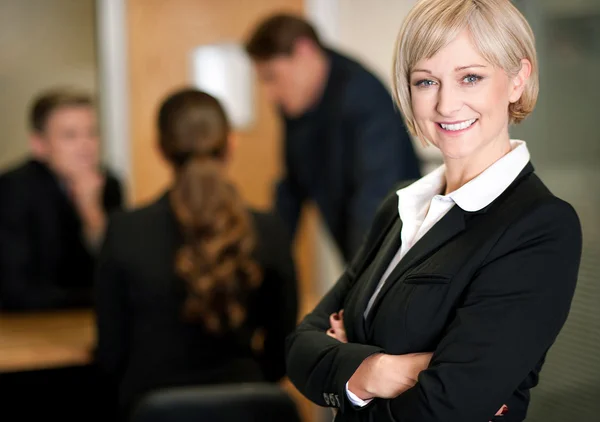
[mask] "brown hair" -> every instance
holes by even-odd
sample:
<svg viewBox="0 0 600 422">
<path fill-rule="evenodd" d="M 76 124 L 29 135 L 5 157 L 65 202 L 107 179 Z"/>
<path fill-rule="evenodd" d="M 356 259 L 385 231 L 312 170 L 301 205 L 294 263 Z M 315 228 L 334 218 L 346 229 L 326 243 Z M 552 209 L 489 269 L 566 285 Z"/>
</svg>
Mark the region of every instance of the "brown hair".
<svg viewBox="0 0 600 422">
<path fill-rule="evenodd" d="M 318 35 L 312 25 L 302 18 L 293 15 L 283 14 L 278 14 L 268 18 L 261 22 L 249 38 L 245 47 L 247 52 L 253 59 L 260 60 L 268 60 L 280 55 L 290 55 L 293 51 L 296 41 L 302 38 L 309 39 L 321 48 L 323 48 Z"/>
<path fill-rule="evenodd" d="M 43 132 L 45 128 L 50 115 L 59 108 L 68 107 L 74 107 L 87 106 L 92 107 L 94 104 L 91 96 L 86 93 L 71 89 L 56 89 L 42 93 L 36 97 L 31 106 L 29 119 L 30 129 L 36 132 Z"/>
<path fill-rule="evenodd" d="M 215 98 L 206 93 L 191 88 L 175 92 L 163 102 L 158 115 L 159 142 L 162 152 L 175 168 L 176 182 L 170 194 L 170 202 L 183 234 L 183 244 L 176 255 L 175 271 L 186 283 L 188 293 L 183 310 L 186 319 L 202 321 L 209 331 L 218 332 L 237 327 L 245 320 L 245 301 L 249 292 L 257 287 L 262 280 L 260 268 L 252 257 L 255 244 L 255 236 L 250 217 L 242 200 L 235 189 L 224 177 L 223 166 L 229 132 L 229 124 L 223 108 Z"/>
</svg>

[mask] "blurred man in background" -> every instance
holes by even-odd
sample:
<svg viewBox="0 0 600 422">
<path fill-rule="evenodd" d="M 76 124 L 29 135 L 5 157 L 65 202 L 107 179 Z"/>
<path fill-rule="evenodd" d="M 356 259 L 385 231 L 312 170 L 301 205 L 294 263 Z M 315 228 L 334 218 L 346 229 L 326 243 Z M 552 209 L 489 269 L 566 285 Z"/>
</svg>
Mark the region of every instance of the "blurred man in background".
<svg viewBox="0 0 600 422">
<path fill-rule="evenodd" d="M 30 112 L 31 156 L 26 162 L 0 176 L 0 310 L 35 310 L 87 306 L 91 305 L 91 292 L 94 264 L 94 254 L 103 237 L 108 212 L 122 206 L 122 195 L 119 181 L 99 167 L 100 145 L 97 131 L 96 114 L 92 99 L 86 94 L 67 90 L 56 90 L 42 95 L 35 100 Z"/>
<path fill-rule="evenodd" d="M 246 49 L 255 63 L 259 79 L 264 84 L 268 97 L 280 110 L 285 123 L 284 146 L 285 175 L 278 185 L 276 192 L 276 207 L 294 234 L 303 204 L 309 199 L 315 202 L 345 260 L 349 261 L 358 249 L 379 204 L 399 181 L 420 178 L 419 164 L 409 136 L 387 90 L 377 78 L 357 62 L 323 46 L 314 28 L 302 18 L 288 15 L 276 15 L 261 22 L 246 42 Z"/>
</svg>

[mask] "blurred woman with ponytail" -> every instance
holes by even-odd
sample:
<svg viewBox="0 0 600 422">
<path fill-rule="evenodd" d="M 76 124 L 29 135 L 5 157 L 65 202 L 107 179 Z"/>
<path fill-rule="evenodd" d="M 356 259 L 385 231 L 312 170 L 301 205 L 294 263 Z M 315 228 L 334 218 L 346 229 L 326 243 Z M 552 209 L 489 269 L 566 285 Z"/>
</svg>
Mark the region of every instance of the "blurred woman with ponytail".
<svg viewBox="0 0 600 422">
<path fill-rule="evenodd" d="M 172 187 L 154 203 L 137 210 L 115 215 L 110 221 L 97 273 L 96 294 L 98 339 L 97 360 L 99 367 L 117 383 L 121 408 L 129 408 L 143 395 L 152 390 L 173 386 L 261 381 L 277 381 L 285 375 L 284 339 L 295 327 L 297 312 L 296 280 L 286 228 L 275 216 L 250 211 L 226 177 L 226 167 L 231 151 L 229 122 L 218 100 L 203 92 L 187 89 L 175 93 L 164 101 L 158 115 L 159 142 L 163 156 L 172 166 L 174 175 Z"/>
</svg>

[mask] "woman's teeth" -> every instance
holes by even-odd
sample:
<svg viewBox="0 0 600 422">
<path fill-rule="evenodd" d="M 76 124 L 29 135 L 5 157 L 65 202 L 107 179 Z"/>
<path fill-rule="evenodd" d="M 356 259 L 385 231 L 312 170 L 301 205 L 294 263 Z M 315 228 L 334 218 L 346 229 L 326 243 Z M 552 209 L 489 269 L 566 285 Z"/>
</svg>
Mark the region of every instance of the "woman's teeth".
<svg viewBox="0 0 600 422">
<path fill-rule="evenodd" d="M 474 123 L 475 123 L 477 119 L 472 119 L 460 123 L 454 124 L 446 124 L 440 123 L 440 125 L 443 129 L 451 131 L 456 131 L 465 129 L 469 127 Z"/>
</svg>

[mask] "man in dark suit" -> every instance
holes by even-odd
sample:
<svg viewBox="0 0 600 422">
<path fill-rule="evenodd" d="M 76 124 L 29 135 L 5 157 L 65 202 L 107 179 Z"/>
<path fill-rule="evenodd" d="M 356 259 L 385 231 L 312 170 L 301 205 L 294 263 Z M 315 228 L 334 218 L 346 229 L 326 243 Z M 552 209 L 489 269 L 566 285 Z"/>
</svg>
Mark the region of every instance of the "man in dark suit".
<svg viewBox="0 0 600 422">
<path fill-rule="evenodd" d="M 257 72 L 271 100 L 280 108 L 285 123 L 284 148 L 286 174 L 278 185 L 276 195 L 276 208 L 294 233 L 302 206 L 308 200 L 315 201 L 345 260 L 349 261 L 357 251 L 381 201 L 398 181 L 418 178 L 420 174 L 418 161 L 400 115 L 395 109 L 390 94 L 377 78 L 358 63 L 323 46 L 311 25 L 301 18 L 287 15 L 276 15 L 262 22 L 247 41 L 246 49 L 256 64 Z"/>
<path fill-rule="evenodd" d="M 76 92 L 58 90 L 43 94 L 34 101 L 30 115 L 32 157 L 19 166 L 0 176 L 0 309 L 17 311 L 50 309 L 91 305 L 91 288 L 93 277 L 94 253 L 103 236 L 108 212 L 122 206 L 122 196 L 119 181 L 99 167 L 100 148 L 96 124 L 96 115 L 92 100 L 88 95 Z"/>
</svg>

